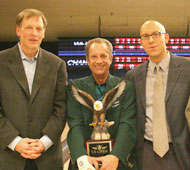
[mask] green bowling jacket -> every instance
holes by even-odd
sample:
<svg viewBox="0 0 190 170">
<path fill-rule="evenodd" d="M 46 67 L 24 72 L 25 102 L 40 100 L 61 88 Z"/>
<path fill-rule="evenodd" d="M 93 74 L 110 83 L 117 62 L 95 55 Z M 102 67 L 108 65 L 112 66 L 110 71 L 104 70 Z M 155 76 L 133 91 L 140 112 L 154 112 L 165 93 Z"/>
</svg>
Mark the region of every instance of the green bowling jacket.
<svg viewBox="0 0 190 170">
<path fill-rule="evenodd" d="M 110 154 L 117 156 L 120 160 L 118 170 L 137 170 L 136 161 L 135 146 L 137 138 L 136 125 L 136 113 L 135 94 L 135 90 L 134 86 L 131 81 L 126 81 L 126 87 L 124 92 L 114 103 L 107 111 L 106 116 L 107 121 L 113 121 L 116 123 L 109 128 L 109 132 L 112 140 L 114 138 L 114 146 Z M 70 129 L 67 138 L 67 140 L 71 154 L 71 160 L 69 170 L 77 170 L 77 158 L 83 155 L 87 155 L 84 143 L 87 140 L 89 140 L 93 129 L 94 128 L 88 125 L 93 122 L 93 115 L 92 111 L 79 103 L 73 98 L 69 84 L 67 91 L 68 98 L 67 105 L 67 118 Z M 97 101 L 95 81 L 92 75 L 91 76 L 78 79 L 73 81 L 76 87 L 90 94 Z M 110 89 L 116 86 L 119 82 L 120 78 L 113 76 L 110 73 L 106 82 L 106 92 Z"/>
</svg>

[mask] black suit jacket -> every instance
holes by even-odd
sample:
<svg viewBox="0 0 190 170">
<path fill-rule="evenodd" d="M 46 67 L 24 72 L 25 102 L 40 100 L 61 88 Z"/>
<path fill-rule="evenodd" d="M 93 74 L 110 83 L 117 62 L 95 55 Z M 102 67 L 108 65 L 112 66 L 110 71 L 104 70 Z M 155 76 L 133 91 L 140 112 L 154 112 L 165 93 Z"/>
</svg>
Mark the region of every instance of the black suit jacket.
<svg viewBox="0 0 190 170">
<path fill-rule="evenodd" d="M 62 170 L 62 153 L 60 140 L 60 136 L 65 125 L 66 113 L 66 95 L 65 93 L 67 76 L 65 62 L 60 59 L 56 56 L 40 48 L 32 90 L 32 94 L 30 95 L 26 77 L 25 74 L 24 69 L 18 47 L 17 45 L 12 48 L 0 52 L 0 170 L 23 170 L 25 165 L 25 159 L 19 155 L 16 151 L 14 152 L 7 147 L 13 140 L 18 135 L 24 138 L 28 137 L 29 138 L 38 139 L 45 135 L 46 135 L 53 141 L 53 145 L 37 159 L 35 161 L 39 170 L 50 170 L 54 169 L 58 170 Z"/>
<path fill-rule="evenodd" d="M 185 110 L 188 100 L 190 93 L 190 60 L 183 57 L 176 56 L 171 54 L 170 62 L 169 66 L 167 86 L 165 99 L 166 109 L 166 116 L 168 124 L 170 128 L 171 134 L 173 140 L 173 144 L 176 155 L 180 165 L 183 170 L 190 170 L 190 133 L 188 127 L 187 121 L 185 115 Z M 144 143 L 145 124 L 146 106 L 146 76 L 147 72 L 148 62 L 145 62 L 133 70 L 129 71 L 126 75 L 126 78 L 134 82 L 136 90 L 137 114 L 138 143 L 137 146 L 139 170 L 142 166 L 142 162 Z"/>
</svg>

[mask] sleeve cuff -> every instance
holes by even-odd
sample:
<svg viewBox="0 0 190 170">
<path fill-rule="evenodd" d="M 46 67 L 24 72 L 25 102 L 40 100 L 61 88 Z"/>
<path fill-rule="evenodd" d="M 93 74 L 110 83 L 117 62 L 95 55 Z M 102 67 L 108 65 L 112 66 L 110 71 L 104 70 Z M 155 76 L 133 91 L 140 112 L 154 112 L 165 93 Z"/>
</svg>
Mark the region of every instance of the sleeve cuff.
<svg viewBox="0 0 190 170">
<path fill-rule="evenodd" d="M 15 137 L 15 138 L 8 146 L 12 151 L 16 151 L 14 150 L 19 141 L 22 139 L 20 136 L 19 136 Z"/>
<path fill-rule="evenodd" d="M 46 135 L 45 135 L 41 137 L 40 140 L 44 145 L 45 147 L 45 151 L 47 151 L 53 144 L 52 140 Z"/>
</svg>

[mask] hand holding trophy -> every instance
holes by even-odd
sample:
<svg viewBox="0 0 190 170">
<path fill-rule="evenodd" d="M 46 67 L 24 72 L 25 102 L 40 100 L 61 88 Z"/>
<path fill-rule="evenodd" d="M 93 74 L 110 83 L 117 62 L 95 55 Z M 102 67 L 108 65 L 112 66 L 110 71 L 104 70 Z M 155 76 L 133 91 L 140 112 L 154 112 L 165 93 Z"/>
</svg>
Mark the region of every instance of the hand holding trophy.
<svg viewBox="0 0 190 170">
<path fill-rule="evenodd" d="M 126 84 L 126 80 L 122 79 L 121 80 L 118 84 L 118 85 L 108 91 L 105 95 L 102 101 L 97 100 L 97 101 L 94 100 L 91 95 L 79 89 L 71 82 L 71 85 L 72 93 L 75 99 L 81 104 L 93 111 L 93 122 L 89 124 L 89 126 L 93 126 L 93 130 L 91 135 L 91 139 L 85 142 L 87 153 L 90 156 L 96 157 L 108 155 L 111 151 L 114 143 L 113 139 L 110 139 L 110 135 L 108 131 L 108 128 L 114 124 L 114 121 L 110 121 L 110 122 L 106 120 L 106 112 L 123 92 L 125 88 Z"/>
</svg>

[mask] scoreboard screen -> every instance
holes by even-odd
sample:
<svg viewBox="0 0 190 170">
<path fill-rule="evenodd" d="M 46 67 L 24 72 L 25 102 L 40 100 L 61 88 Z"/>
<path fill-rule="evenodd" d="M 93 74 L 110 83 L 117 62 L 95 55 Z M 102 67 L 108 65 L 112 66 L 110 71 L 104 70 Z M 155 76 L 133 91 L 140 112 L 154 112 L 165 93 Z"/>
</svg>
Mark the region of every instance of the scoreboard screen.
<svg viewBox="0 0 190 170">
<path fill-rule="evenodd" d="M 113 61 L 112 65 L 113 69 L 132 69 L 144 62 L 148 60 L 148 55 L 140 44 L 140 38 L 129 38 L 125 37 L 123 38 L 105 38 L 108 40 L 112 43 L 113 47 Z M 85 60 L 85 56 L 86 54 L 84 49 L 86 44 L 88 40 L 93 39 L 91 38 L 59 38 L 58 43 L 58 56 L 62 58 L 62 59 L 66 61 L 68 69 L 70 68 L 79 67 L 87 67 L 87 61 Z M 170 39 L 167 45 L 167 50 L 173 53 L 173 54 L 185 57 L 190 57 L 190 38 L 170 38 Z"/>
</svg>

